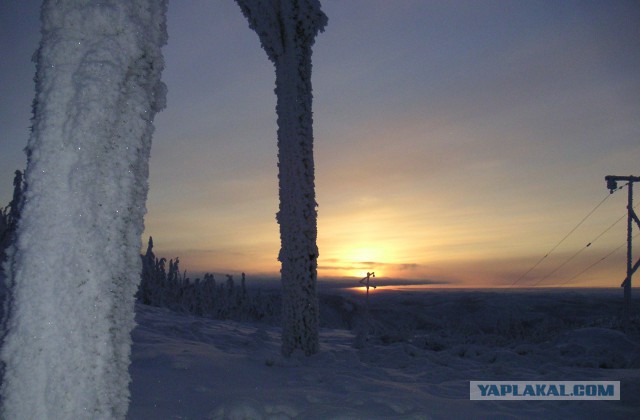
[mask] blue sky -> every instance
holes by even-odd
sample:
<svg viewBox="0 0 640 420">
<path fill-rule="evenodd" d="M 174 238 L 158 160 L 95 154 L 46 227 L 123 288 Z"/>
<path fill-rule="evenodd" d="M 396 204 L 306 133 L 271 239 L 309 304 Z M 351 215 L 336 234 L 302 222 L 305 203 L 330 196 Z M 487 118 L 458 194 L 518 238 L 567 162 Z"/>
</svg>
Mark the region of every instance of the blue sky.
<svg viewBox="0 0 640 420">
<path fill-rule="evenodd" d="M 607 194 L 604 175 L 640 175 L 640 29 L 640 6 L 637 2 L 535 1 L 326 1 L 321 2 L 330 22 L 314 45 L 313 70 L 316 173 L 321 278 L 355 276 L 372 269 L 382 276 L 445 281 L 453 285 L 508 285 L 534 264 Z M 179 257 L 188 270 L 277 275 L 278 228 L 274 216 L 277 209 L 276 124 L 273 68 L 235 3 L 231 0 L 173 1 L 169 5 L 169 44 L 164 48 L 166 67 L 163 78 L 169 89 L 168 108 L 158 115 L 152 153 L 146 236 L 153 235 L 159 255 Z M 34 66 L 30 59 L 38 43 L 38 1 L 5 1 L 0 7 L 0 181 L 0 204 L 10 201 L 12 171 L 25 166 L 22 150 L 28 137 Z M 540 285 L 618 285 L 624 275 L 624 249 L 575 280 L 568 279 L 624 242 L 624 220 L 604 235 L 592 247 Z M 625 213 L 626 192 L 617 192 L 520 285 L 534 284 Z"/>
</svg>

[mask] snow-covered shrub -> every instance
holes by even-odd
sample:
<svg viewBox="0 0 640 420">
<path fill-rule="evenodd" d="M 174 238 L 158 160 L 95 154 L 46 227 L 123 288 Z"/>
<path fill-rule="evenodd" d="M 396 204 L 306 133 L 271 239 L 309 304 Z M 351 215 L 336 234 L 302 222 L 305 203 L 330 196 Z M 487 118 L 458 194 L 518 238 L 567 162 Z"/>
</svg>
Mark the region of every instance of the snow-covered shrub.
<svg viewBox="0 0 640 420">
<path fill-rule="evenodd" d="M 580 328 L 578 329 L 570 330 L 560 335 L 553 343 L 556 352 L 571 365 L 576 366 L 608 369 L 621 368 L 640 368 L 640 361 L 638 355 L 640 351 L 640 346 L 637 342 L 630 340 L 628 336 L 620 331 L 603 328 Z"/>
</svg>

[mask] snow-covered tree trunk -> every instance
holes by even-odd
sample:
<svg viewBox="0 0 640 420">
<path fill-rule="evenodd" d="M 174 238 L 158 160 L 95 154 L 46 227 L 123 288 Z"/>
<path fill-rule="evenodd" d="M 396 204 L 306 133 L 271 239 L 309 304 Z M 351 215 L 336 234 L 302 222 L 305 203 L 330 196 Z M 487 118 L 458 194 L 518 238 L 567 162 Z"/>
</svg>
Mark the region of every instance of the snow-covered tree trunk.
<svg viewBox="0 0 640 420">
<path fill-rule="evenodd" d="M 318 251 L 316 242 L 317 234 L 317 222 L 314 179 L 311 70 L 312 45 L 318 32 L 323 30 L 328 20 L 321 10 L 319 0 L 237 0 L 252 29 L 256 31 L 269 58 L 275 64 L 278 125 L 278 154 L 280 207 L 276 218 L 280 226 L 281 246 L 279 258 L 282 264 L 281 275 L 283 290 L 283 323 L 282 352 L 286 357 L 298 348 L 308 355 L 318 352 L 319 340 L 318 334 L 319 326 L 318 302 L 316 292 Z"/>
<path fill-rule="evenodd" d="M 134 296 L 140 277 L 141 261 L 139 256 L 147 192 L 148 161 L 155 114 L 164 107 L 166 90 L 160 79 L 163 63 L 160 47 L 166 42 L 166 0 L 45 0 L 42 9 L 42 40 L 36 57 L 37 69 L 32 133 L 27 148 L 26 191 L 15 244 L 10 248 L 7 266 L 10 303 L 4 326 L 4 339 L 1 354 L 3 370 L 1 419 L 100 419 L 125 417 L 129 400 L 130 333 L 134 325 Z"/>
</svg>

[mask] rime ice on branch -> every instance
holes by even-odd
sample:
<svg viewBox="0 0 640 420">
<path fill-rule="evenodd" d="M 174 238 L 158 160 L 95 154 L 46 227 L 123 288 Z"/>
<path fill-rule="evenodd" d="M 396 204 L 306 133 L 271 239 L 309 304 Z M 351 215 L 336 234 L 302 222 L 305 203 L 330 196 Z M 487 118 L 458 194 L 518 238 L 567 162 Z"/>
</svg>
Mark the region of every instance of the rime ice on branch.
<svg viewBox="0 0 640 420">
<path fill-rule="evenodd" d="M 33 127 L 27 148 L 26 190 L 15 244 L 9 249 L 7 266 L 10 300 L 1 355 L 4 364 L 1 418 L 40 419 L 124 418 L 128 409 L 129 393 L 130 333 L 134 325 L 134 295 L 138 284 L 141 265 L 139 254 L 147 192 L 148 161 L 155 114 L 164 107 L 166 88 L 159 79 L 164 66 L 160 48 L 166 41 L 166 0 L 105 0 L 99 1 L 45 0 L 42 9 L 42 39 L 37 53 L 36 94 L 33 111 Z"/>
<path fill-rule="evenodd" d="M 282 353 L 287 356 L 298 348 L 308 355 L 318 352 L 318 304 L 316 292 L 318 248 L 316 244 L 317 232 L 313 150 L 311 70 L 311 48 L 318 32 L 323 30 L 327 22 L 327 17 L 320 9 L 319 0 L 237 0 L 252 29 L 256 31 L 269 59 L 275 64 L 278 126 L 278 155 L 280 208 L 276 218 L 280 226 L 281 246 L 279 258 L 282 264 L 281 272 L 283 291 L 283 333 Z"/>
</svg>

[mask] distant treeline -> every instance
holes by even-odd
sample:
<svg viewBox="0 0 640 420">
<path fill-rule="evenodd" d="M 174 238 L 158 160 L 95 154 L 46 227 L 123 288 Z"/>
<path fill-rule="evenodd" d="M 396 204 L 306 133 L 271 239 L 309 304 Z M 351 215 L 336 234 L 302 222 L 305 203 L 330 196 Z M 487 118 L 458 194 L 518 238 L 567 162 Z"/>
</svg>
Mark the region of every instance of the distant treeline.
<svg viewBox="0 0 640 420">
<path fill-rule="evenodd" d="M 223 320 L 250 321 L 263 321 L 277 326 L 280 322 L 282 311 L 282 294 L 280 288 L 271 288 L 247 287 L 246 275 L 242 273 L 238 281 L 228 274 L 221 280 L 216 279 L 213 274 L 206 274 L 201 278 L 191 279 L 187 277 L 186 271 L 181 272 L 179 265 L 179 258 L 169 260 L 156 257 L 153 252 L 153 241 L 150 236 L 145 254 L 141 255 L 142 263 L 141 281 L 136 297 L 139 302 L 148 305 L 167 308 L 179 312 Z M 5 207 L 0 207 L 0 263 L 5 260 L 7 248 L 14 239 L 19 218 L 25 186 L 22 171 L 16 171 L 13 183 L 14 189 L 12 201 Z M 343 297 L 326 295 L 318 295 L 321 305 L 321 325 L 342 328 L 351 328 L 356 308 Z M 0 282 L 0 307 L 4 303 L 5 282 Z"/>
<path fill-rule="evenodd" d="M 248 287 L 246 277 L 242 272 L 239 284 L 227 273 L 225 281 L 217 281 L 212 274 L 205 274 L 203 278 L 189 279 L 185 273 L 180 271 L 178 258 L 168 261 L 164 258 L 157 258 L 153 252 L 153 241 L 150 236 L 146 253 L 142 256 L 142 266 L 141 283 L 136 297 L 140 303 L 158 307 L 163 307 L 174 311 L 223 320 L 246 321 L 259 321 L 274 325 L 280 325 L 282 313 L 282 293 L 280 288 L 267 288 L 263 290 L 255 285 Z M 320 324 L 323 327 L 349 329 L 354 328 L 359 310 L 358 305 L 349 298 L 335 294 L 319 294 L 320 312 Z"/>
<path fill-rule="evenodd" d="M 255 321 L 260 320 L 275 321 L 279 318 L 281 310 L 281 301 L 280 294 L 275 291 L 264 291 L 254 288 L 248 289 L 246 285 L 246 276 L 242 272 L 240 284 L 236 284 L 232 275 L 226 275 L 226 280 L 217 282 L 213 274 L 205 274 L 203 279 L 197 278 L 193 281 L 186 276 L 186 272 L 181 273 L 179 266 L 179 258 L 169 260 L 167 269 L 167 258 L 157 258 L 153 252 L 153 240 L 150 236 L 146 253 L 141 255 L 142 263 L 141 283 L 137 295 L 137 299 L 144 304 L 171 309 L 171 310 L 219 319 L 248 320 Z"/>
</svg>

